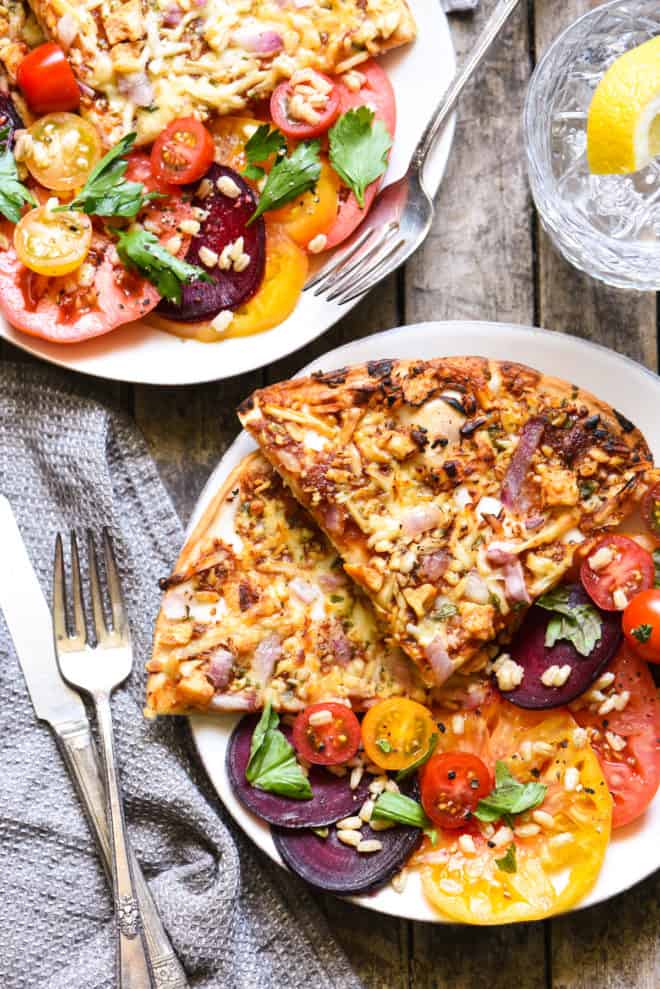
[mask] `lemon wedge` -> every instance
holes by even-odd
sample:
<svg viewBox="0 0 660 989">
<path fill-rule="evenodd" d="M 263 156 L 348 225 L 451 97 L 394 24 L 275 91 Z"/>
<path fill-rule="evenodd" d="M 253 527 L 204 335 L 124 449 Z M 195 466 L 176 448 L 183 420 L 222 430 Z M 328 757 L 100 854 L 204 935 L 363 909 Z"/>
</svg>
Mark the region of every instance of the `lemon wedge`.
<svg viewBox="0 0 660 989">
<path fill-rule="evenodd" d="M 590 172 L 597 174 L 628 174 L 646 167 L 656 155 L 660 155 L 660 35 L 621 55 L 608 69 L 595 91 L 589 110 L 587 128 L 587 155 Z"/>
</svg>

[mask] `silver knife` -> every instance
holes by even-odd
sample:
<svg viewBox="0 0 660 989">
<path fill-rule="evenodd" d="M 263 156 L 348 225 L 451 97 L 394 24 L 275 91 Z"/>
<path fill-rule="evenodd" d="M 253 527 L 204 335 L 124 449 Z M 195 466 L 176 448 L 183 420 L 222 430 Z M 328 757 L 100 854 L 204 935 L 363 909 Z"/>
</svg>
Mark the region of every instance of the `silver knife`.
<svg viewBox="0 0 660 989">
<path fill-rule="evenodd" d="M 55 734 L 68 769 L 77 787 L 101 852 L 106 871 L 110 875 L 110 839 L 106 816 L 106 801 L 97 754 L 92 738 L 86 711 L 80 696 L 65 684 L 58 671 L 54 650 L 51 613 L 31 563 L 10 504 L 6 497 L 0 495 L 0 544 L 2 548 L 3 564 L 0 568 L 0 604 L 12 638 L 37 718 L 48 723 Z M 148 952 L 156 989 L 188 989 L 188 983 L 163 926 L 139 865 L 131 851 L 133 872 L 144 924 Z"/>
</svg>

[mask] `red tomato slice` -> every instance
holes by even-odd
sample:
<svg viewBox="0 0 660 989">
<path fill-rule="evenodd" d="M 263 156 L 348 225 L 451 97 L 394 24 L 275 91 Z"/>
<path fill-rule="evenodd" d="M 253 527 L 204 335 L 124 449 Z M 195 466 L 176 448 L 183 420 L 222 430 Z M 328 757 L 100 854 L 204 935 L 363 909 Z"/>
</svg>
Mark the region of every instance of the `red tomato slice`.
<svg viewBox="0 0 660 989">
<path fill-rule="evenodd" d="M 464 827 L 471 817 L 480 799 L 488 795 L 492 788 L 492 782 L 488 769 L 481 759 L 472 753 L 460 751 L 437 753 L 426 763 L 421 772 L 421 802 L 429 818 L 440 827 L 452 829 Z"/>
<path fill-rule="evenodd" d="M 44 114 L 52 112 L 77 110 L 80 102 L 80 91 L 71 67 L 62 48 L 54 42 L 48 42 L 33 49 L 20 63 L 17 70 L 17 82 L 31 108 L 35 113 Z"/>
<path fill-rule="evenodd" d="M 627 605 L 617 601 L 615 592 L 620 590 L 628 601 L 637 593 L 653 586 L 654 578 L 654 565 L 652 555 L 632 539 L 626 536 L 611 534 L 599 540 L 595 547 L 582 562 L 580 576 L 585 589 L 596 604 L 605 610 L 622 610 Z M 598 563 L 597 568 L 591 565 L 592 560 Z M 606 558 L 604 563 L 600 557 Z"/>
<path fill-rule="evenodd" d="M 645 496 L 642 503 L 642 513 L 645 525 L 650 533 L 656 540 L 660 540 L 660 482 L 652 486 Z"/>
<path fill-rule="evenodd" d="M 338 117 L 344 89 L 343 85 L 336 84 L 326 75 L 320 72 L 316 72 L 331 88 L 327 95 L 326 102 L 323 107 L 316 110 L 320 119 L 315 123 L 310 123 L 290 117 L 290 102 L 295 93 L 290 81 L 281 82 L 272 93 L 270 104 L 270 112 L 274 123 L 286 136 L 301 140 L 313 138 L 325 133 Z"/>
<path fill-rule="evenodd" d="M 151 154 L 152 171 L 159 181 L 176 185 L 185 185 L 196 181 L 204 175 L 213 161 L 215 148 L 212 135 L 200 121 L 192 117 L 177 119 L 169 124 L 154 143 Z"/>
<path fill-rule="evenodd" d="M 648 662 L 655 663 L 660 663 L 660 589 L 648 589 L 635 596 L 624 611 L 622 623 L 624 635 L 633 652 Z"/>
<path fill-rule="evenodd" d="M 396 127 L 396 103 L 393 89 L 386 72 L 375 62 L 369 61 L 359 66 L 358 70 L 366 79 L 365 84 L 356 92 L 352 92 L 342 82 L 340 114 L 367 104 L 375 113 L 375 118 L 383 121 L 393 139 Z M 344 187 L 340 192 L 339 211 L 334 224 L 327 234 L 326 250 L 332 248 L 350 236 L 366 216 L 382 181 L 382 177 L 369 185 L 365 192 L 365 206 L 361 209 L 353 193 Z"/>
<path fill-rule="evenodd" d="M 627 690 L 631 696 L 622 711 L 612 711 L 602 716 L 587 708 L 577 710 L 573 715 L 581 726 L 594 729 L 596 733 L 590 740 L 599 760 L 614 801 L 613 828 L 621 827 L 635 820 L 643 813 L 655 794 L 660 783 L 660 707 L 652 677 L 645 663 L 624 646 L 607 669 L 616 675 L 611 690 L 620 695 Z M 620 745 L 617 739 L 625 741 L 625 747 L 613 749 L 611 742 Z"/>
<path fill-rule="evenodd" d="M 298 715 L 293 727 L 293 743 L 301 757 L 312 764 L 323 765 L 334 765 L 342 763 L 353 757 L 357 751 L 360 741 L 360 723 L 350 708 L 342 704 L 333 702 L 321 702 L 310 706 Z M 319 720 L 323 720 L 322 712 L 326 712 L 330 717 L 321 724 L 310 723 Z"/>
</svg>

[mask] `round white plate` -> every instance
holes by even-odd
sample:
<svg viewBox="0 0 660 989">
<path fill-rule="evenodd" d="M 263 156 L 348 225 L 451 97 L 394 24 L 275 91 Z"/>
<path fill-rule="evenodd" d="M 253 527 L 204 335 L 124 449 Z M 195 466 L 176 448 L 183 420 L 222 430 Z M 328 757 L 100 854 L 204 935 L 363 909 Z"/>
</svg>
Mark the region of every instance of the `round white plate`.
<svg viewBox="0 0 660 989">
<path fill-rule="evenodd" d="M 424 323 L 395 329 L 352 342 L 319 358 L 301 372 L 328 371 L 350 364 L 385 358 L 426 359 L 439 356 L 476 355 L 519 361 L 565 379 L 595 393 L 629 417 L 644 432 L 657 461 L 660 456 L 660 422 L 656 414 L 660 403 L 660 378 L 632 361 L 600 346 L 567 335 L 508 324 L 452 321 Z M 660 796 L 656 797 L 641 821 L 616 832 L 595 887 L 579 905 L 584 908 L 616 895 L 660 868 Z M 267 825 L 243 808 L 234 796 L 225 771 L 225 751 L 236 717 L 212 718 L 200 715 L 190 718 L 195 743 L 208 774 L 223 803 L 246 834 L 275 861 L 281 864 Z M 416 873 L 412 873 L 403 893 L 399 895 L 389 886 L 374 894 L 352 898 L 354 902 L 371 909 L 410 920 L 444 922 L 425 901 Z M 201 495 L 191 526 L 197 521 L 221 483 L 238 462 L 256 446 L 244 431 L 227 451 Z"/>
<path fill-rule="evenodd" d="M 289 318 L 277 327 L 253 337 L 232 339 L 212 344 L 183 339 L 150 327 L 147 320 L 121 327 L 109 334 L 81 344 L 59 345 L 31 337 L 16 330 L 0 316 L 0 335 L 22 349 L 60 366 L 104 378 L 143 384 L 174 385 L 192 384 L 227 378 L 267 365 L 303 346 L 323 333 L 356 305 L 358 300 L 342 306 L 306 291 Z M 397 180 L 404 174 L 411 155 L 438 100 L 447 87 L 455 71 L 454 51 L 446 18 L 438 0 L 411 0 L 410 4 L 417 23 L 418 36 L 413 44 L 391 52 L 378 61 L 387 69 L 395 90 L 397 102 L 397 133 L 384 183 Z M 439 187 L 453 140 L 454 122 L 452 117 L 427 164 L 425 176 L 429 190 L 435 193 Z"/>
</svg>

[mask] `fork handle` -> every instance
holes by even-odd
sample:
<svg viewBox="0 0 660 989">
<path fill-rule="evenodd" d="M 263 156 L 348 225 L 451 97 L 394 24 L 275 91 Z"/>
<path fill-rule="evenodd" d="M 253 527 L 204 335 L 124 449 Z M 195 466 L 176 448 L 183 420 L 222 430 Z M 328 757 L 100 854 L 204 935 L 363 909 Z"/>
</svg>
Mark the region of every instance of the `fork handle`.
<svg viewBox="0 0 660 989">
<path fill-rule="evenodd" d="M 110 835 L 106 810 L 106 796 L 101 777 L 98 756 L 91 735 L 87 720 L 53 726 L 69 771 L 76 785 L 101 852 L 103 863 L 110 877 L 112 873 L 111 864 Z M 156 989 L 188 989 L 187 978 L 174 952 L 139 864 L 129 847 L 133 878 L 142 915 L 148 953 Z"/>
<path fill-rule="evenodd" d="M 142 935 L 142 917 L 133 884 L 115 754 L 110 697 L 110 693 L 94 694 L 95 705 L 104 766 L 108 811 L 115 911 L 115 928 L 117 937 L 118 989 L 152 989 L 152 981 Z"/>
<path fill-rule="evenodd" d="M 418 171 L 422 169 L 428 154 L 440 130 L 453 110 L 463 90 L 481 63 L 502 29 L 518 5 L 521 0 L 499 0 L 461 69 L 457 72 L 436 108 L 412 156 L 411 167 Z"/>
</svg>

